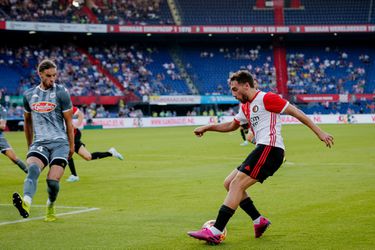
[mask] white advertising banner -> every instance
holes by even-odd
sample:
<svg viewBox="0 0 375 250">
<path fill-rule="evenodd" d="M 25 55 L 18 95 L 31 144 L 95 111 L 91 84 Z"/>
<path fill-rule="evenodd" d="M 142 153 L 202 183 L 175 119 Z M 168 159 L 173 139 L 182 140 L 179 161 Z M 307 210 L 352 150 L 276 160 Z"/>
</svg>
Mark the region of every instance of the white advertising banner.
<svg viewBox="0 0 375 250">
<path fill-rule="evenodd" d="M 150 96 L 149 98 L 149 102 L 150 104 L 161 105 L 165 105 L 170 104 L 168 105 L 175 104 L 200 104 L 201 102 L 201 96 L 195 95 L 182 95 L 176 96 L 167 95 L 163 96 Z"/>
<path fill-rule="evenodd" d="M 75 32 L 84 33 L 88 32 L 95 33 L 107 33 L 107 25 L 101 24 L 76 24 L 62 23 L 40 22 L 31 22 L 11 21 L 6 21 L 6 30 L 13 30 L 34 31 L 38 31 L 61 32 Z"/>
<path fill-rule="evenodd" d="M 101 125 L 104 129 L 117 128 L 129 128 L 152 127 L 162 127 L 185 126 L 198 126 L 208 124 L 213 124 L 233 121 L 234 116 L 224 116 L 220 117 L 212 116 L 184 116 L 182 117 L 161 117 L 155 118 L 151 117 L 143 118 L 107 118 L 93 119 L 92 125 Z M 361 115 L 308 115 L 315 123 L 320 124 L 375 124 L 375 114 L 365 114 Z M 282 124 L 301 124 L 296 118 L 282 114 L 281 118 Z"/>
</svg>

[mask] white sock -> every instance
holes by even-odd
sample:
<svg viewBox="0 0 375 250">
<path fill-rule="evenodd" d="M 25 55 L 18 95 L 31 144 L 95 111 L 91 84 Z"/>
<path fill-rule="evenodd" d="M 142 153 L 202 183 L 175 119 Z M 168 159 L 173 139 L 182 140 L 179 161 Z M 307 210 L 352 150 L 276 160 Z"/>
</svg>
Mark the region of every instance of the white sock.
<svg viewBox="0 0 375 250">
<path fill-rule="evenodd" d="M 32 201 L 32 198 L 29 196 L 25 195 L 23 198 L 24 202 L 25 202 L 29 205 L 31 205 Z"/>
<path fill-rule="evenodd" d="M 219 235 L 223 233 L 215 227 L 213 226 L 208 229 L 215 235 Z"/>
<path fill-rule="evenodd" d="M 54 204 L 55 203 L 51 202 L 48 198 L 47 202 L 47 206 L 50 206 Z"/>
<path fill-rule="evenodd" d="M 255 224 L 259 224 L 260 222 L 260 220 L 262 216 L 260 216 L 252 222 Z"/>
</svg>

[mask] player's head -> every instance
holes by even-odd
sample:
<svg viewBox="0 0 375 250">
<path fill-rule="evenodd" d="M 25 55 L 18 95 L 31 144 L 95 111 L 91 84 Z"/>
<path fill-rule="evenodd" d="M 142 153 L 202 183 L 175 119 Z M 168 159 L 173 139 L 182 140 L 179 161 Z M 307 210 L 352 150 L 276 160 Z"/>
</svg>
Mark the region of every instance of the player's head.
<svg viewBox="0 0 375 250">
<path fill-rule="evenodd" d="M 230 76 L 229 82 L 231 90 L 233 96 L 242 103 L 246 103 L 249 99 L 249 90 L 254 89 L 255 91 L 256 87 L 252 76 L 249 71 L 243 70 L 241 70 L 234 73 Z"/>
<path fill-rule="evenodd" d="M 51 60 L 47 59 L 45 59 L 39 63 L 38 68 L 38 72 L 40 79 L 41 77 L 41 82 L 44 88 L 48 89 L 48 88 L 52 87 L 56 79 L 57 75 L 57 67 L 55 63 Z"/>
</svg>

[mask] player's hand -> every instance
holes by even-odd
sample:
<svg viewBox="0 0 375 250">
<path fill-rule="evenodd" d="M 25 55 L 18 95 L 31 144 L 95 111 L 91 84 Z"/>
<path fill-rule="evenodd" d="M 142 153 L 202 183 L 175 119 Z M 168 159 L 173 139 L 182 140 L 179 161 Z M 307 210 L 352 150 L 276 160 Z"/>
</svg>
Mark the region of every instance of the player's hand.
<svg viewBox="0 0 375 250">
<path fill-rule="evenodd" d="M 330 147 L 334 145 L 334 140 L 333 136 L 327 133 L 323 132 L 321 132 L 318 136 L 320 140 L 324 142 L 325 143 L 327 147 L 332 148 Z"/>
<path fill-rule="evenodd" d="M 202 126 L 194 129 L 194 134 L 198 137 L 202 137 L 203 135 L 206 131 L 205 126 Z"/>
<path fill-rule="evenodd" d="M 68 159 L 71 159 L 74 153 L 74 144 L 73 147 L 70 147 L 69 152 Z"/>
</svg>

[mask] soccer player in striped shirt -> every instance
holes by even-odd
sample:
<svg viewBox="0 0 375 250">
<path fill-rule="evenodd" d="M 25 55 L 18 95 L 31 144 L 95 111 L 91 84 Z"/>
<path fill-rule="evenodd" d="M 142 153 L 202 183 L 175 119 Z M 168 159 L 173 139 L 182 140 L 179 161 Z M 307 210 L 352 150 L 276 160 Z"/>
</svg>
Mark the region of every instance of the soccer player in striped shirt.
<svg viewBox="0 0 375 250">
<path fill-rule="evenodd" d="M 255 137 L 256 147 L 248 156 L 238 168 L 228 175 L 224 182 L 224 185 L 228 192 L 223 204 L 220 208 L 214 226 L 209 228 L 204 228 L 198 231 L 187 232 L 189 236 L 215 244 L 219 244 L 222 240 L 221 235 L 226 225 L 239 206 L 250 216 L 254 223 L 255 237 L 257 238 L 261 236 L 270 224 L 269 220 L 261 215 L 246 191 L 250 187 L 257 182 L 261 183 L 276 172 L 283 162 L 285 148 L 281 134 L 281 126 L 280 113 L 290 115 L 296 118 L 305 125 L 310 128 L 323 143 L 328 147 L 333 146 L 333 137 L 322 130 L 309 119 L 304 113 L 284 99 L 275 94 L 270 92 L 266 93 L 258 90 L 255 86 L 253 76 L 247 71 L 241 70 L 231 75 L 230 80 L 230 86 L 232 94 L 235 98 L 241 102 L 241 108 L 232 122 L 211 125 L 207 125 L 196 128 L 194 132 L 196 136 L 201 137 L 206 131 L 229 132 L 238 129 L 242 124 L 249 123 L 251 131 Z"/>
</svg>

